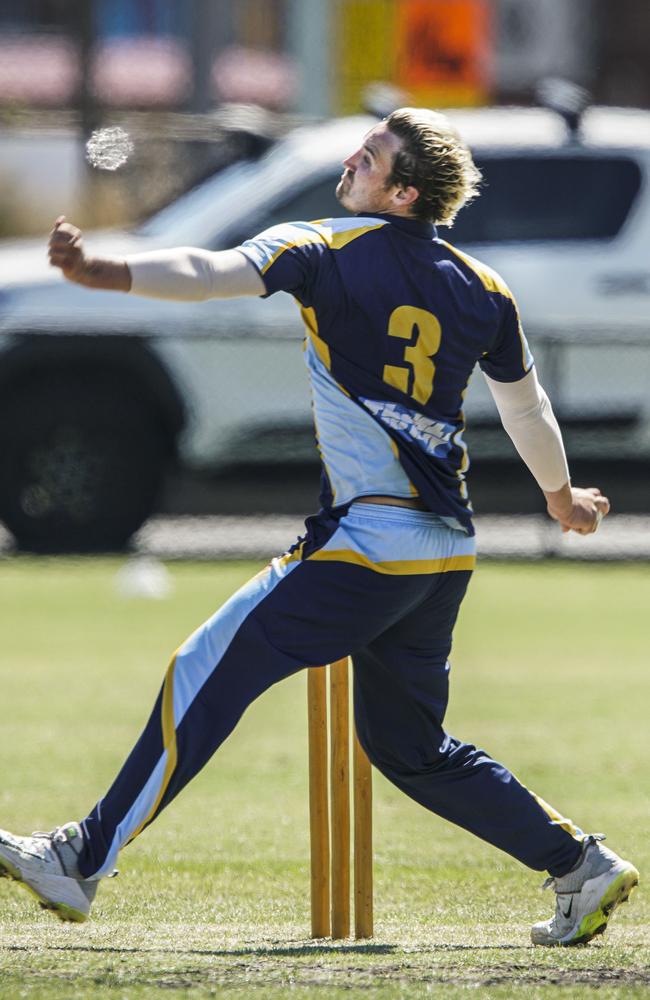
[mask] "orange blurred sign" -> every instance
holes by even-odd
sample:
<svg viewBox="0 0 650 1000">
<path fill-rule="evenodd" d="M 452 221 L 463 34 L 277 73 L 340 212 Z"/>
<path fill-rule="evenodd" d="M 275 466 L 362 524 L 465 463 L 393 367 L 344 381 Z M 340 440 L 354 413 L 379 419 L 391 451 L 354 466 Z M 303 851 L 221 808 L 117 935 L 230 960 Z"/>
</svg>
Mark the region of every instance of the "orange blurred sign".
<svg viewBox="0 0 650 1000">
<path fill-rule="evenodd" d="M 397 50 L 396 83 L 419 99 L 435 104 L 482 104 L 489 98 L 493 45 L 491 26 L 492 0 L 399 0 L 396 7 L 397 21 Z"/>
</svg>

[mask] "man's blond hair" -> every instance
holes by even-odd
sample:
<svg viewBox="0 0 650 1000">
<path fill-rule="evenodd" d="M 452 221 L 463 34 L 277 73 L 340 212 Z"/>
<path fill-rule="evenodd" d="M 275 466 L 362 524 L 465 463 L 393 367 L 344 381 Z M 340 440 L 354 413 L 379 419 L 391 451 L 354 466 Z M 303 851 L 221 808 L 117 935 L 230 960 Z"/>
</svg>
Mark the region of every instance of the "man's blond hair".
<svg viewBox="0 0 650 1000">
<path fill-rule="evenodd" d="M 416 218 L 444 225 L 452 224 L 457 213 L 464 205 L 479 194 L 480 172 L 474 163 L 470 151 L 445 115 L 430 110 L 406 107 L 393 111 L 385 121 L 391 132 L 402 141 L 402 149 L 394 155 L 392 171 L 387 182 L 387 187 L 398 185 L 405 188 L 413 185 L 419 192 L 419 196 L 412 206 L 412 213 Z"/>
</svg>

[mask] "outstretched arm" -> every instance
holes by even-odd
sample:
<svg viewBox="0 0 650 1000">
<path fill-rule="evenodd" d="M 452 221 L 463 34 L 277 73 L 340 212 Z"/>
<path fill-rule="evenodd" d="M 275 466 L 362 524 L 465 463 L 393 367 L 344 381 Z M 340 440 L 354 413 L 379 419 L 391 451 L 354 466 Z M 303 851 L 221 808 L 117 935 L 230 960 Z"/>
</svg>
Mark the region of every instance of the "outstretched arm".
<svg viewBox="0 0 650 1000">
<path fill-rule="evenodd" d="M 214 252 L 186 247 L 129 255 L 121 259 L 87 256 L 83 246 L 81 230 L 69 224 L 62 215 L 57 219 L 49 240 L 49 258 L 52 265 L 61 269 L 67 279 L 89 288 L 127 292 L 150 297 L 181 301 L 200 301 L 208 299 L 263 295 L 266 290 L 261 277 L 251 262 L 237 250 Z"/>
<path fill-rule="evenodd" d="M 549 400 L 537 379 L 535 368 L 532 368 L 525 377 L 515 382 L 499 382 L 484 374 L 505 428 L 522 458 L 537 481 L 545 496 L 549 515 L 559 522 L 564 532 L 575 531 L 581 534 L 588 534 L 596 530 L 603 516 L 609 512 L 610 506 L 608 499 L 595 487 L 585 488 L 572 487 L 560 430 Z"/>
</svg>

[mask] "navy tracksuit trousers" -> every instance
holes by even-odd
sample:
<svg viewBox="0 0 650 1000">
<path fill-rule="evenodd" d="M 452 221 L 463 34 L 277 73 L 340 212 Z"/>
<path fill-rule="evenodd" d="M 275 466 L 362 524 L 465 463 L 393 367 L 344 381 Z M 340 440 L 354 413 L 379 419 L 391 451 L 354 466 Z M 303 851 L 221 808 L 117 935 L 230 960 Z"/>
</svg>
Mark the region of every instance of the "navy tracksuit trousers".
<svg viewBox="0 0 650 1000">
<path fill-rule="evenodd" d="M 83 822 L 86 839 L 79 866 L 84 877 L 101 877 L 113 869 L 119 849 L 140 833 L 203 766 L 230 733 L 249 704 L 273 684 L 306 667 L 327 664 L 350 654 L 353 660 L 355 716 L 359 738 L 372 763 L 401 790 L 427 808 L 503 850 L 530 867 L 558 875 L 570 870 L 580 855 L 582 832 L 518 782 L 508 770 L 483 751 L 445 734 L 443 723 L 448 699 L 449 663 L 453 629 L 475 559 L 474 540 L 428 513 L 403 508 L 356 503 L 340 519 L 324 513 L 307 520 L 307 536 L 245 585 L 180 647 L 170 665 L 150 719 L 110 790 Z"/>
</svg>

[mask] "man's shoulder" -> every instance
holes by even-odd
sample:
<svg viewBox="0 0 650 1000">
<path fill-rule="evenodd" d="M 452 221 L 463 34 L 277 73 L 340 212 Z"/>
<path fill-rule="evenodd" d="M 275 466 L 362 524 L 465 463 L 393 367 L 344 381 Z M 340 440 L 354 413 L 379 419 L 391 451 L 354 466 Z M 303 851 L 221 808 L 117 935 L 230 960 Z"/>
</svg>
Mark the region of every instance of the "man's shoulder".
<svg viewBox="0 0 650 1000">
<path fill-rule="evenodd" d="M 346 216 L 345 217 L 327 218 L 308 221 L 301 220 L 282 223 L 269 228 L 254 237 L 254 241 L 271 242 L 288 247 L 306 246 L 312 244 L 322 244 L 334 250 L 341 249 L 366 234 L 380 230 L 387 225 L 387 221 L 376 217 Z"/>
<path fill-rule="evenodd" d="M 241 244 L 238 249 L 246 255 L 263 274 L 281 258 L 284 264 L 288 259 L 297 257 L 311 266 L 317 266 L 330 251 L 341 251 L 360 238 L 383 228 L 388 223 L 376 217 L 341 217 L 306 221 L 294 221 L 274 225 Z"/>
<path fill-rule="evenodd" d="M 369 233 L 378 231 L 387 225 L 387 221 L 376 217 L 346 216 L 344 217 L 329 218 L 316 220 L 309 224 L 317 228 L 322 237 L 331 249 L 338 250 Z"/>
<path fill-rule="evenodd" d="M 498 272 L 482 261 L 468 254 L 442 239 L 438 238 L 436 242 L 449 254 L 450 258 L 459 264 L 465 272 L 475 276 L 487 291 L 500 294 L 509 299 L 514 299 L 512 292 L 503 278 Z"/>
<path fill-rule="evenodd" d="M 282 222 L 268 228 L 254 236 L 253 240 L 300 245 L 304 243 L 324 243 L 336 249 L 339 244 L 345 244 L 367 233 L 383 228 L 386 224 L 386 220 L 371 216 L 352 216 L 346 215 L 339 218 L 317 219 L 310 220 L 298 219 L 291 222 Z"/>
<path fill-rule="evenodd" d="M 323 233 L 319 222 L 314 222 L 302 220 L 297 220 L 276 224 L 258 233 L 246 242 L 274 243 L 298 246 L 314 242 L 323 242 Z"/>
</svg>

